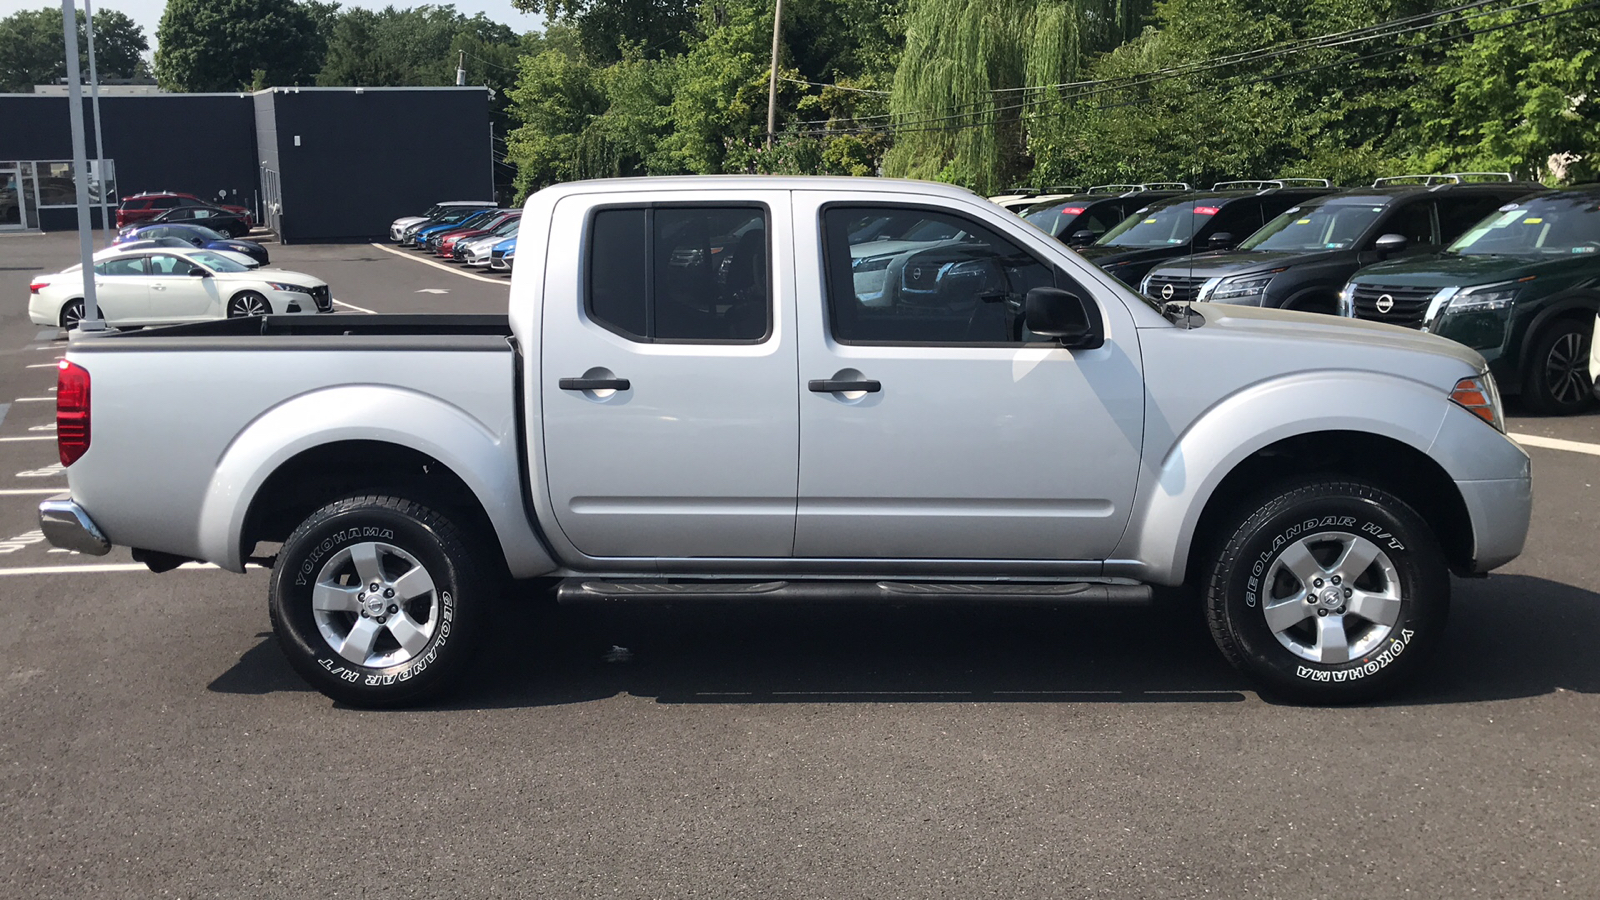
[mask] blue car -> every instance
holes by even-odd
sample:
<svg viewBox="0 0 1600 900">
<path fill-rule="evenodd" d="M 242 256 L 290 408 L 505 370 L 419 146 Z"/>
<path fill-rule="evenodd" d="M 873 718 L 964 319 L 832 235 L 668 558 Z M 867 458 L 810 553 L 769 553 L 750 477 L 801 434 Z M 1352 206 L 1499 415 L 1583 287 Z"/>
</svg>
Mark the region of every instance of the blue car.
<svg viewBox="0 0 1600 900">
<path fill-rule="evenodd" d="M 232 239 L 207 227 L 187 224 L 167 223 L 161 224 L 128 227 L 122 230 L 113 241 L 114 245 L 137 240 L 148 240 L 162 238 L 176 238 L 198 248 L 217 250 L 227 250 L 244 254 L 265 266 L 268 262 L 268 252 L 262 245 L 254 242 Z"/>
<path fill-rule="evenodd" d="M 415 249 L 424 249 L 428 247 L 428 239 L 435 234 L 461 229 L 468 229 L 481 222 L 486 221 L 498 213 L 498 208 L 489 210 L 472 210 L 461 216 L 448 215 L 435 222 L 426 222 L 413 233 L 408 231 L 407 244 Z"/>
<path fill-rule="evenodd" d="M 513 236 L 495 245 L 491 251 L 490 270 L 510 272 L 513 268 L 517 238 Z"/>
</svg>

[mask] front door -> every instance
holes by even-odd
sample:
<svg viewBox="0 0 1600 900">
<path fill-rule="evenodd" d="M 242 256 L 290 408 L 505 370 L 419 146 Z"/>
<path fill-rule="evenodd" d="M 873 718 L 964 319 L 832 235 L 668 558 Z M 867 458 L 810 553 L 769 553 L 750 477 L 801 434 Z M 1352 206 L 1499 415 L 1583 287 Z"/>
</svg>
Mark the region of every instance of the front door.
<svg viewBox="0 0 1600 900">
<path fill-rule="evenodd" d="M 600 196 L 569 197 L 556 205 L 547 258 L 540 353 L 543 435 L 548 486 L 559 530 L 579 552 L 591 557 L 789 557 L 793 544 L 798 443 L 796 363 L 788 193 L 775 191 L 752 203 L 748 191 L 721 198 L 713 191 L 694 191 L 692 203 L 674 202 L 682 193 L 666 191 L 656 201 L 609 205 Z"/>
<path fill-rule="evenodd" d="M 151 253 L 150 258 L 150 288 L 149 301 L 151 318 L 156 321 L 190 321 L 200 318 L 224 315 L 224 299 L 220 297 L 218 284 L 215 278 L 190 275 L 190 271 L 196 267 L 189 259 L 168 253 Z"/>
<path fill-rule="evenodd" d="M 1095 302 L 1097 298 L 1036 248 L 1002 236 L 1002 213 L 960 215 L 901 202 L 863 203 L 860 194 L 795 193 L 795 233 L 814 233 L 821 221 L 823 241 L 797 243 L 797 270 L 820 274 L 799 281 L 816 287 L 797 304 L 800 338 L 800 474 L 795 556 L 829 558 L 1082 561 L 1089 572 L 1115 548 L 1129 519 L 1140 457 L 1144 399 L 1138 343 L 1129 311 L 1097 285 L 1107 340 L 1098 350 L 1066 350 L 1022 328 L 1019 302 L 1030 288 L 1055 285 Z"/>
</svg>

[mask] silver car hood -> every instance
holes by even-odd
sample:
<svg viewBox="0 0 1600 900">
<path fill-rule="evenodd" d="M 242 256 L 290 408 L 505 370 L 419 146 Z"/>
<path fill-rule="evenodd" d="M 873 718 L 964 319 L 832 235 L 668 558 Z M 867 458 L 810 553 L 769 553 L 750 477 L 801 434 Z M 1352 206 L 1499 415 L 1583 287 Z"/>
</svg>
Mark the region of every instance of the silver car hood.
<svg viewBox="0 0 1600 900">
<path fill-rule="evenodd" d="M 1369 349 L 1380 348 L 1422 353 L 1451 358 L 1478 370 L 1485 368 L 1485 362 L 1478 352 L 1457 342 L 1421 331 L 1387 324 L 1324 314 L 1225 304 L 1195 303 L 1194 310 L 1202 316 L 1205 323 L 1200 330 L 1216 329 L 1231 335 L 1259 337 L 1265 340 L 1303 342 L 1308 344 L 1345 345 Z M 1324 348 L 1308 347 L 1308 352 L 1316 354 L 1340 352 L 1338 346 Z"/>
</svg>

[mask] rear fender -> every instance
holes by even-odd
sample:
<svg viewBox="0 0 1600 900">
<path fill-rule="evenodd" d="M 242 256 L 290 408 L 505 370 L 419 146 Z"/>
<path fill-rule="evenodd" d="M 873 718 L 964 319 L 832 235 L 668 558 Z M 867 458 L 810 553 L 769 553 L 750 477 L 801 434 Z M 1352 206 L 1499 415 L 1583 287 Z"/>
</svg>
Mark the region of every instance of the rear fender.
<svg viewBox="0 0 1600 900">
<path fill-rule="evenodd" d="M 1126 575 L 1161 584 L 1182 583 L 1197 523 L 1222 480 L 1243 461 L 1272 444 L 1299 435 L 1327 431 L 1360 431 L 1390 438 L 1427 453 L 1438 435 L 1450 403 L 1442 391 L 1416 382 L 1375 373 L 1322 371 L 1303 373 L 1252 385 L 1222 400 L 1197 417 L 1178 435 L 1157 465 L 1144 467 L 1130 527 L 1107 570 L 1109 574 Z M 1165 420 L 1154 400 L 1147 420 L 1146 453 L 1161 452 L 1150 444 L 1158 439 Z"/>
<path fill-rule="evenodd" d="M 299 395 L 269 409 L 246 426 L 225 449 L 202 504 L 198 539 L 204 558 L 232 571 L 243 571 L 245 549 L 240 546 L 246 515 L 261 486 L 279 467 L 307 449 L 347 441 L 379 441 L 406 447 L 435 459 L 455 473 L 473 493 L 493 527 L 510 573 L 515 577 L 531 577 L 556 568 L 525 515 L 518 469 L 518 446 L 514 416 L 490 427 L 456 407 L 424 394 L 390 386 L 348 384 Z"/>
</svg>

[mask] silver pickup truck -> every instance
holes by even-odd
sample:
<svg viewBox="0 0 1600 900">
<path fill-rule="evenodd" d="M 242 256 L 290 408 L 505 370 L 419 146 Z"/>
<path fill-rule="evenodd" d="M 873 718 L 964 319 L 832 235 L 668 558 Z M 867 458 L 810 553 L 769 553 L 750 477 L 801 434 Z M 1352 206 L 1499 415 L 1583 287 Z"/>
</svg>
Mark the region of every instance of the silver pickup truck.
<svg viewBox="0 0 1600 900">
<path fill-rule="evenodd" d="M 155 571 L 198 559 L 241 573 L 251 559 L 272 565 L 269 610 L 283 650 L 297 671 L 332 698 L 369 706 L 407 703 L 443 690 L 471 657 L 488 608 L 514 580 L 540 579 L 562 600 L 855 600 L 1086 603 L 1146 603 L 1153 585 L 1193 584 L 1222 653 L 1267 691 L 1300 702 L 1368 700 L 1404 681 L 1443 633 L 1452 573 L 1478 576 L 1522 551 L 1532 507 L 1529 458 L 1505 433 L 1495 385 L 1476 352 L 1427 334 L 1347 319 L 1233 306 L 1159 307 L 1135 296 L 1061 245 L 990 203 L 956 187 L 872 179 L 711 177 L 583 182 L 550 188 L 528 198 L 508 317 L 265 317 L 73 339 L 59 372 L 58 435 L 71 493 L 41 506 L 42 529 L 55 545 L 93 554 L 124 544 Z"/>
</svg>

